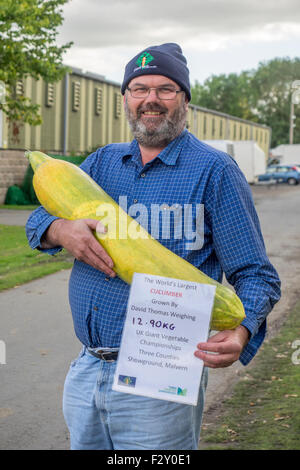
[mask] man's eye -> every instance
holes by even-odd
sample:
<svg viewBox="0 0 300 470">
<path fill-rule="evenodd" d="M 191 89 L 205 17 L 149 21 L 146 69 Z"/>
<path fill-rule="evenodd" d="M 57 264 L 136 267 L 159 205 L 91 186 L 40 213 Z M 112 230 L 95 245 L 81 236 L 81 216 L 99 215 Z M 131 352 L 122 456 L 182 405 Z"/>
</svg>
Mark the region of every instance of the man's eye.
<svg viewBox="0 0 300 470">
<path fill-rule="evenodd" d="M 140 88 L 134 88 L 133 91 L 137 93 L 145 93 L 149 90 L 148 89 L 143 87 L 138 87 Z"/>
<path fill-rule="evenodd" d="M 160 89 L 159 87 L 159 92 L 163 94 L 167 94 L 172 93 L 176 90 L 170 88 L 162 87 Z"/>
</svg>

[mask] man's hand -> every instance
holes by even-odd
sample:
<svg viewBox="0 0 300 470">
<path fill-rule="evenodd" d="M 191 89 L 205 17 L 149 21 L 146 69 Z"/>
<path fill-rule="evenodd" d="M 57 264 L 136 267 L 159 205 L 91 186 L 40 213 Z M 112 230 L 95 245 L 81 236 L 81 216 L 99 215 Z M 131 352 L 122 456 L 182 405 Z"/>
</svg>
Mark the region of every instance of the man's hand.
<svg viewBox="0 0 300 470">
<path fill-rule="evenodd" d="M 221 331 L 209 338 L 207 342 L 199 343 L 197 346 L 198 350 L 193 354 L 197 357 L 204 361 L 204 366 L 215 368 L 228 367 L 238 360 L 243 349 L 249 341 L 249 333 L 247 329 L 241 325 L 234 330 L 227 330 Z M 218 353 L 216 354 L 209 354 L 211 353 Z"/>
<path fill-rule="evenodd" d="M 113 269 L 113 261 L 93 235 L 93 230 L 104 234 L 106 229 L 99 221 L 92 219 L 81 219 L 72 221 L 63 219 L 56 219 L 49 227 L 41 243 L 42 248 L 51 248 L 57 246 L 62 246 L 77 259 L 86 263 L 112 277 L 117 276 Z"/>
</svg>

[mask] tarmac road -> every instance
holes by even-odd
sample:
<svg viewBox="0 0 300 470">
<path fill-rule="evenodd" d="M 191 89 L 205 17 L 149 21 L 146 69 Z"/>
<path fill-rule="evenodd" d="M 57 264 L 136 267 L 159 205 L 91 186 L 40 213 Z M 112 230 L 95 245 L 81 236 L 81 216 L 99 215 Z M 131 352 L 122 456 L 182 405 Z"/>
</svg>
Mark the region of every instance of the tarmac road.
<svg viewBox="0 0 300 470">
<path fill-rule="evenodd" d="M 37 450 L 69 449 L 69 440 L 61 409 L 61 402 L 64 379 L 70 363 L 77 355 L 81 346 L 74 333 L 71 315 L 68 303 L 68 281 L 70 270 L 57 273 L 4 292 L 0 293 L 0 339 L 6 343 L 6 364 L 0 364 L 0 449 Z M 280 186 L 267 187 L 259 186 L 252 189 L 269 257 L 278 271 L 282 281 L 283 296 L 269 317 L 269 334 L 274 335 L 293 305 L 300 296 L 299 282 L 300 276 L 300 187 Z M 250 368 L 255 366 L 255 359 L 245 368 L 238 363 L 226 369 L 210 370 L 204 419 L 214 412 L 215 405 L 230 392 L 233 384 Z M 23 225 L 24 221 L 23 211 L 10 211 L 10 223 Z M 0 214 L 0 223 L 8 223 Z"/>
<path fill-rule="evenodd" d="M 24 210 L 4 209 L 0 209 L 0 224 L 5 225 L 17 225 L 24 226 L 29 216 L 32 211 L 29 211 L 25 209 Z"/>
<path fill-rule="evenodd" d="M 284 321 L 289 312 L 300 298 L 300 186 L 290 187 L 282 185 L 274 186 L 256 186 L 252 187 L 255 205 L 257 210 L 268 256 L 278 273 L 282 283 L 282 296 L 280 300 L 275 306 L 268 318 L 268 327 L 267 338 L 274 336 Z M 246 368 L 238 361 L 229 368 L 210 370 L 208 387 L 206 396 L 205 417 L 209 423 L 209 415 L 213 416 L 215 410 L 220 402 L 230 394 L 234 385 L 244 375 L 250 372 L 251 367 L 255 367 L 255 357 Z"/>
</svg>

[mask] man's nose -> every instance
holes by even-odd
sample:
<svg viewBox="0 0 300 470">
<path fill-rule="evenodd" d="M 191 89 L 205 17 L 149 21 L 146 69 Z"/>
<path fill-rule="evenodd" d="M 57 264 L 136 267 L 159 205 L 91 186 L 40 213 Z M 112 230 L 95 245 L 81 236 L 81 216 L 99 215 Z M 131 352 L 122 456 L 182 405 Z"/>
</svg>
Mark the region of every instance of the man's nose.
<svg viewBox="0 0 300 470">
<path fill-rule="evenodd" d="M 158 97 L 157 96 L 157 92 L 155 88 L 151 88 L 150 87 L 149 92 L 148 96 L 143 100 L 146 102 L 160 101 Z"/>
</svg>

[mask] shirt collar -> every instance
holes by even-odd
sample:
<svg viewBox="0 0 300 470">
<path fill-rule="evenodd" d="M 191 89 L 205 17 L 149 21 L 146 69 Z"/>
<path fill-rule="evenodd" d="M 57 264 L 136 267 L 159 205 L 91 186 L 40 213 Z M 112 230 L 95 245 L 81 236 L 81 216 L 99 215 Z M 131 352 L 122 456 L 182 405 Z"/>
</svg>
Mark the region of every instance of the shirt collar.
<svg viewBox="0 0 300 470">
<path fill-rule="evenodd" d="M 184 129 L 181 134 L 168 144 L 168 146 L 163 149 L 150 163 L 157 159 L 157 158 L 161 160 L 164 164 L 169 165 L 175 165 L 183 146 L 188 134 L 188 129 Z M 126 159 L 131 158 L 131 162 L 132 161 L 138 164 L 141 162 L 141 156 L 139 147 L 138 143 L 135 138 L 130 144 L 129 151 L 125 154 L 121 156 L 123 161 Z"/>
</svg>

